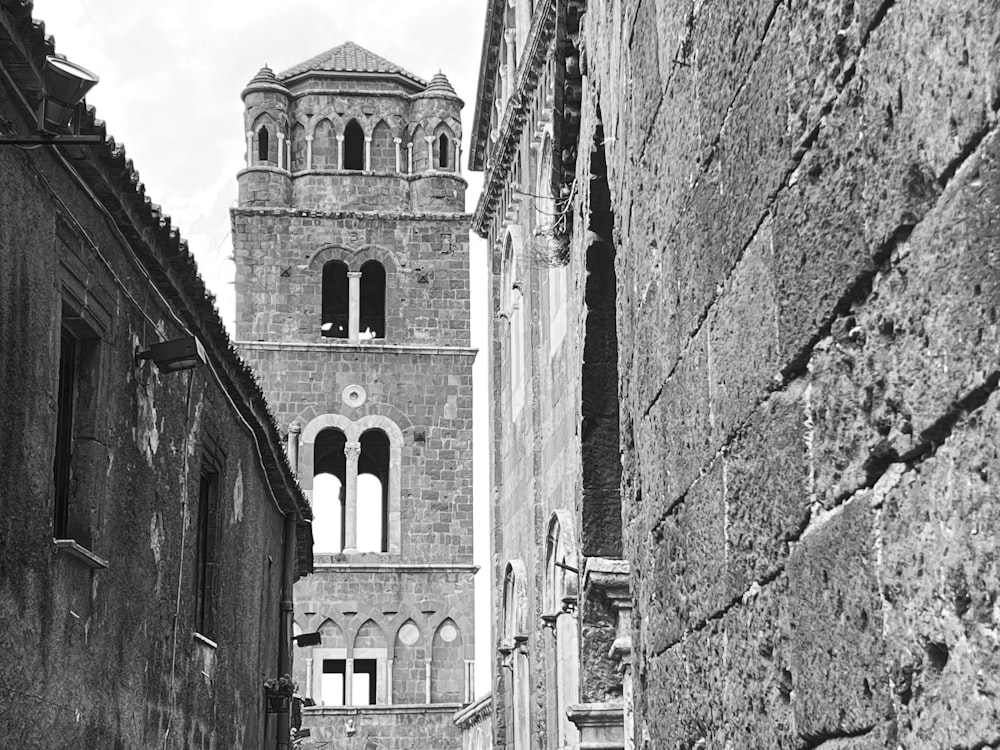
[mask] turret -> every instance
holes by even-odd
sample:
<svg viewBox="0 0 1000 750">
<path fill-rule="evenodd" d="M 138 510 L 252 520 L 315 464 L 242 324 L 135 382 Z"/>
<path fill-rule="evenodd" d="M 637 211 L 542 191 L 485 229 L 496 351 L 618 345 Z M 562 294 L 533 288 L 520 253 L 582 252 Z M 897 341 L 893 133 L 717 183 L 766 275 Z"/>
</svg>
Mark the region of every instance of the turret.
<svg viewBox="0 0 1000 750">
<path fill-rule="evenodd" d="M 465 180 L 460 177 L 461 143 L 462 132 L 460 115 L 463 104 L 445 75 L 439 71 L 430 81 L 424 91 L 413 96 L 410 114 L 410 141 L 408 158 L 412 167 L 410 171 L 418 180 L 413 187 L 414 209 L 431 211 L 450 210 L 461 210 L 464 205 Z"/>
<path fill-rule="evenodd" d="M 289 141 L 289 122 L 290 92 L 276 77 L 272 70 L 265 65 L 251 80 L 242 93 L 246 131 L 246 168 L 238 174 L 239 190 L 239 205 L 244 206 L 290 206 L 292 187 L 290 168 L 291 145 Z"/>
</svg>

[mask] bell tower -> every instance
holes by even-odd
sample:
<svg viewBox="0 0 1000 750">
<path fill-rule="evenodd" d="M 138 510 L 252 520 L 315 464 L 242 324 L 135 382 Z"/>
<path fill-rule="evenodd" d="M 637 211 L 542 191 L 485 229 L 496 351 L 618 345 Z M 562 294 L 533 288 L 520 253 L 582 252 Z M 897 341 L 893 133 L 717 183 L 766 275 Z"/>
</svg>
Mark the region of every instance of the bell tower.
<svg viewBox="0 0 1000 750">
<path fill-rule="evenodd" d="M 258 373 L 276 419 L 287 435 L 289 455 L 314 509 L 315 574 L 295 584 L 294 632 L 319 634 L 319 644 L 295 649 L 294 676 L 301 694 L 316 704 L 303 710 L 302 728 L 310 728 L 312 741 L 356 748 L 358 736 L 371 739 L 380 748 L 458 748 L 461 742 L 451 714 L 473 698 L 472 365 L 476 351 L 470 347 L 469 216 L 464 213 L 465 181 L 459 172 L 462 103 L 443 73 L 426 81 L 350 41 L 277 75 L 265 66 L 242 91 L 247 152 L 232 220 L 236 267 L 236 345 Z"/>
</svg>

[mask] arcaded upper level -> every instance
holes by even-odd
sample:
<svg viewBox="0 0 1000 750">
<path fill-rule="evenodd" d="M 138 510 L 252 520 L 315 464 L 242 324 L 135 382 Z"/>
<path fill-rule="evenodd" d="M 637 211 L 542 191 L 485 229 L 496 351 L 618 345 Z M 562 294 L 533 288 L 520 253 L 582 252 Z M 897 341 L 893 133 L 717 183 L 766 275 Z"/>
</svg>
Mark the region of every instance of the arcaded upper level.
<svg viewBox="0 0 1000 750">
<path fill-rule="evenodd" d="M 465 181 L 460 177 L 462 102 L 442 72 L 428 82 L 350 41 L 276 75 L 266 66 L 258 72 L 243 91 L 247 167 L 240 174 L 240 206 L 275 206 L 335 210 L 392 210 L 404 212 L 452 212 L 464 210 Z"/>
</svg>

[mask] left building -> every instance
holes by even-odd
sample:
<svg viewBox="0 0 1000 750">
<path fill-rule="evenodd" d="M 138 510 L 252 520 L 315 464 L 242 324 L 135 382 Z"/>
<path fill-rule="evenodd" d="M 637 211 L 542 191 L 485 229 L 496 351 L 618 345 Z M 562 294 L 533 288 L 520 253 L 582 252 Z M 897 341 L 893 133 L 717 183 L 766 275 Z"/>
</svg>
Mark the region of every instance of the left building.
<svg viewBox="0 0 1000 750">
<path fill-rule="evenodd" d="M 131 163 L 100 121 L 80 107 L 81 133 L 101 136 L 95 145 L 0 146 L 0 524 L 0 746 L 15 748 L 174 748 L 279 748 L 288 746 L 288 700 L 266 691 L 264 682 L 290 670 L 292 583 L 312 570 L 310 509 L 285 458 L 284 448 L 254 375 L 233 348 L 184 240 L 148 196 Z M 35 135 L 47 60 L 55 51 L 27 2 L 0 1 L 0 140 Z M 187 343 L 193 367 L 172 372 L 153 345 L 180 340 Z"/>
</svg>

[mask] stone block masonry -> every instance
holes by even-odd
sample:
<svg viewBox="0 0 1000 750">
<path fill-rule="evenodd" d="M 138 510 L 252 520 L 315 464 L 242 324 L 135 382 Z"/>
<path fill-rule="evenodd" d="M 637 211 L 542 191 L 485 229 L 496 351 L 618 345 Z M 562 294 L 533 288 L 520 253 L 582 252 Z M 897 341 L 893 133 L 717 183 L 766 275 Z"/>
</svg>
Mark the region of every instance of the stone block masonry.
<svg viewBox="0 0 1000 750">
<path fill-rule="evenodd" d="M 994 3 L 977 0 L 899 0 L 700 3 L 689 0 L 621 0 L 588 6 L 582 37 L 588 79 L 582 107 L 581 143 L 602 127 L 615 224 L 623 472 L 624 554 L 632 563 L 636 618 L 636 746 L 648 748 L 977 748 L 1000 746 L 998 563 L 996 544 L 1000 265 L 996 250 L 1000 223 L 1000 16 Z M 588 159 L 581 153 L 576 179 L 586 183 Z"/>
</svg>

